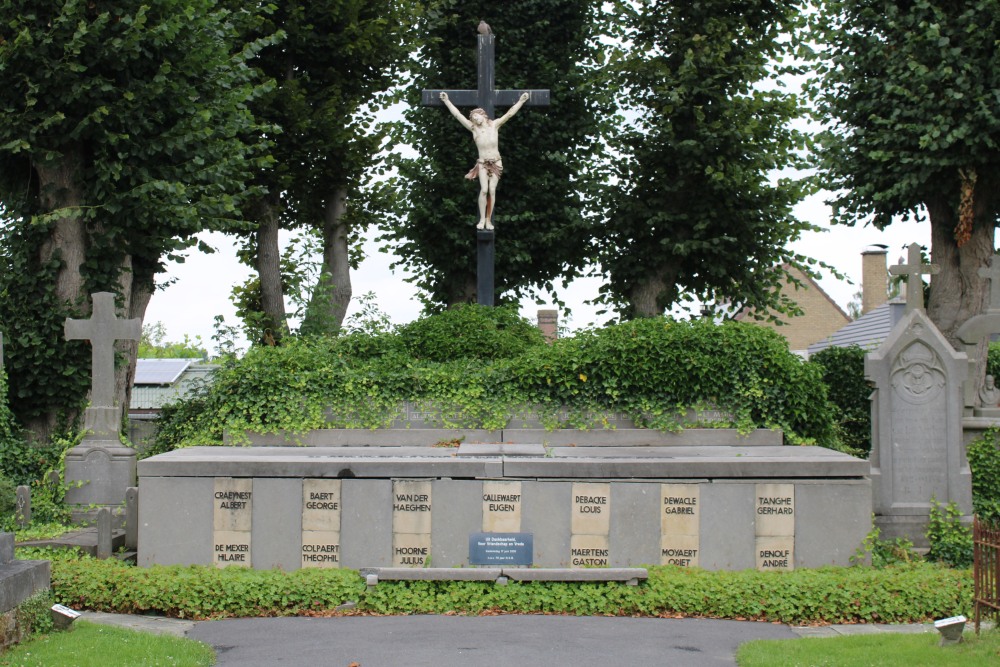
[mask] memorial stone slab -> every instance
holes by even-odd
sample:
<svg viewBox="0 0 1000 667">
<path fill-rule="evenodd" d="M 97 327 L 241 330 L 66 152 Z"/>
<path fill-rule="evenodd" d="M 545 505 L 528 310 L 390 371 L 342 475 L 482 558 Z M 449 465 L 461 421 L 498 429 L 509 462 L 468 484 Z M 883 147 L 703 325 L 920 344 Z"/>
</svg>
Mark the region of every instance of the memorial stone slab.
<svg viewBox="0 0 1000 667">
<path fill-rule="evenodd" d="M 880 348 L 865 357 L 865 377 L 874 382 L 876 388 L 873 405 L 873 438 L 871 458 L 871 474 L 876 525 L 887 540 L 905 536 L 919 546 L 926 546 L 926 530 L 932 498 L 944 504 L 956 502 L 964 514 L 971 514 L 971 477 L 962 442 L 963 383 L 968 373 L 968 355 L 955 351 L 922 310 L 914 309 L 900 320 Z"/>
<path fill-rule="evenodd" d="M 302 484 L 303 490 L 301 567 L 335 568 L 340 566 L 341 480 L 323 479 L 304 479 Z"/>
<path fill-rule="evenodd" d="M 573 483 L 573 499 L 571 511 L 571 530 L 574 535 L 597 535 L 608 536 L 610 528 L 610 483 Z"/>
<path fill-rule="evenodd" d="M 978 275 L 988 280 L 990 296 L 986 312 L 971 317 L 957 330 L 956 336 L 964 345 L 964 349 L 969 359 L 970 379 L 979 380 L 974 373 L 980 354 L 989 350 L 986 345 L 980 346 L 983 341 L 1000 332 L 1000 255 L 995 255 L 990 259 L 988 267 L 979 268 Z M 1000 409 L 997 404 L 1000 399 L 995 386 L 990 390 L 974 381 L 965 382 L 964 403 L 967 408 L 972 408 L 974 416 L 1000 421 Z"/>
<path fill-rule="evenodd" d="M 661 527 L 660 563 L 692 567 L 699 566 L 700 534 L 700 484 L 661 484 Z"/>
<path fill-rule="evenodd" d="M 521 481 L 484 481 L 483 486 L 482 530 L 486 533 L 519 533 L 521 529 L 522 503 Z"/>
<path fill-rule="evenodd" d="M 794 570 L 795 512 L 795 488 L 793 484 L 763 483 L 755 485 L 755 535 L 756 567 L 760 570 Z"/>
<path fill-rule="evenodd" d="M 253 497 L 253 479 L 215 478 L 213 501 L 213 533 L 214 537 L 213 562 L 216 567 L 225 567 L 231 565 L 248 567 L 252 565 L 251 548 Z"/>
<path fill-rule="evenodd" d="M 398 567 L 405 566 L 424 567 L 431 550 L 432 512 L 432 482 L 428 480 L 393 480 L 393 552 L 392 565 Z"/>
<path fill-rule="evenodd" d="M 577 483 L 572 484 L 570 563 L 572 567 L 600 566 L 605 567 L 610 564 L 610 505 L 611 489 L 608 483 Z"/>
<path fill-rule="evenodd" d="M 608 567 L 611 561 L 609 539 L 607 535 L 574 534 L 571 538 L 570 549 L 571 567 Z"/>
</svg>

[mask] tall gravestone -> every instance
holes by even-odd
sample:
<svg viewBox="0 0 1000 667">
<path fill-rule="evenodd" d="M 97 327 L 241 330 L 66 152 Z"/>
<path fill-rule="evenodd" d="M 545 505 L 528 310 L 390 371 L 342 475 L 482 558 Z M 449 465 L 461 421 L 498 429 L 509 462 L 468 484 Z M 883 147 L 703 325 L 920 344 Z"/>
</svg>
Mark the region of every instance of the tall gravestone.
<svg viewBox="0 0 1000 667">
<path fill-rule="evenodd" d="M 989 267 L 979 269 L 979 275 L 989 281 L 990 289 L 990 296 L 986 312 L 969 318 L 957 331 L 956 335 L 965 346 L 965 350 L 970 359 L 970 370 L 976 365 L 978 348 L 983 339 L 989 339 L 992 334 L 1000 333 L 1000 254 L 991 258 Z M 965 405 L 968 413 L 972 412 L 975 417 L 983 418 L 991 422 L 1000 421 L 1000 396 L 1000 389 L 987 392 L 983 386 L 977 382 L 967 382 L 965 393 Z"/>
<path fill-rule="evenodd" d="M 968 357 L 952 347 L 924 312 L 920 283 L 912 278 L 933 268 L 920 264 L 919 245 L 910 246 L 909 262 L 892 268 L 894 275 L 908 274 L 911 278 L 907 296 L 907 311 L 878 350 L 867 355 L 865 361 L 866 378 L 874 382 L 871 469 L 875 522 L 884 538 L 906 537 L 919 547 L 928 545 L 925 536 L 932 499 L 944 504 L 955 501 L 965 514 L 971 514 L 971 477 L 962 442 L 963 385 L 968 372 Z"/>
<path fill-rule="evenodd" d="M 134 450 L 122 444 L 119 437 L 122 421 L 122 406 L 114 404 L 114 373 L 115 359 L 114 344 L 116 340 L 140 340 L 141 323 L 139 319 L 123 320 L 116 317 L 113 293 L 102 292 L 93 294 L 93 310 L 90 320 L 67 319 L 65 323 L 65 335 L 68 340 L 89 340 L 92 347 L 92 376 L 91 405 L 86 409 L 84 425 L 86 433 L 81 443 L 69 451 L 66 456 L 67 504 L 85 507 L 107 507 L 120 514 L 123 507 L 126 490 L 136 484 L 136 455 Z"/>
</svg>

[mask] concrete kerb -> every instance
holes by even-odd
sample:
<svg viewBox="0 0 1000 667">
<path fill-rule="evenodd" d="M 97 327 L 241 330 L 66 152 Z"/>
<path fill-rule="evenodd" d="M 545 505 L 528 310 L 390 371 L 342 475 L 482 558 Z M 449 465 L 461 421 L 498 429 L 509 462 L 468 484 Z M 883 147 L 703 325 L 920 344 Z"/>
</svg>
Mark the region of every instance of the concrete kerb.
<svg viewBox="0 0 1000 667">
<path fill-rule="evenodd" d="M 115 626 L 137 631 L 184 637 L 195 626 L 196 621 L 147 615 L 118 614 L 83 610 L 81 619 L 91 623 Z M 798 638 L 846 636 L 853 635 L 894 633 L 901 634 L 918 634 L 935 632 L 933 623 L 920 624 L 842 624 L 822 626 L 787 626 Z M 745 621 L 750 624 L 755 621 Z"/>
<path fill-rule="evenodd" d="M 379 581 L 494 581 L 503 586 L 508 580 L 519 581 L 597 582 L 619 581 L 633 586 L 649 577 L 646 568 L 604 568 L 582 569 L 558 568 L 389 568 L 371 567 L 358 570 L 370 588 L 377 585 Z"/>
</svg>

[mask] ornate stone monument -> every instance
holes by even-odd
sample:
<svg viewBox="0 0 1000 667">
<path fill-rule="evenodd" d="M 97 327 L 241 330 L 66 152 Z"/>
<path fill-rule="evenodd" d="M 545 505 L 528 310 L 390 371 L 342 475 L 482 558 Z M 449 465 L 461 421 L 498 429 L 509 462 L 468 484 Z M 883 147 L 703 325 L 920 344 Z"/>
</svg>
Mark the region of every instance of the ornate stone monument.
<svg viewBox="0 0 1000 667">
<path fill-rule="evenodd" d="M 114 404 L 114 369 L 115 361 L 114 344 L 116 340 L 140 340 L 142 322 L 138 319 L 127 320 L 117 319 L 115 312 L 114 293 L 94 293 L 92 317 L 88 320 L 66 319 L 65 335 L 68 340 L 89 340 L 92 347 L 92 376 L 91 405 L 86 409 L 84 425 L 86 433 L 82 442 L 66 454 L 67 503 L 83 507 L 106 507 L 119 514 L 124 506 L 126 489 L 136 485 L 136 455 L 134 450 L 122 444 L 119 437 L 122 420 L 122 406 Z M 92 511 L 75 514 L 78 519 L 96 513 Z"/>
<path fill-rule="evenodd" d="M 891 268 L 894 275 L 908 275 L 907 311 L 878 350 L 866 356 L 865 377 L 874 382 L 871 474 L 875 520 L 884 538 L 906 537 L 919 547 L 927 544 L 925 535 L 932 498 L 943 504 L 955 501 L 965 514 L 971 514 L 971 478 L 962 440 L 963 386 L 968 371 L 967 354 L 956 352 L 924 312 L 922 286 L 919 275 L 933 271 L 935 267 L 920 264 L 919 246 L 910 245 L 909 263 Z"/>
</svg>

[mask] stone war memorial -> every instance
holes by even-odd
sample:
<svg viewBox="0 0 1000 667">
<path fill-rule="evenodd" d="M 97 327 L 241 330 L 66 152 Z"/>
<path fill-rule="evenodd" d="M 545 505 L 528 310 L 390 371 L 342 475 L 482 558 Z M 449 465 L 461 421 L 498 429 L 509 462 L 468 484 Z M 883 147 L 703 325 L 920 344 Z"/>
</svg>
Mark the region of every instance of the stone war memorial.
<svg viewBox="0 0 1000 667">
<path fill-rule="evenodd" d="M 868 462 L 818 446 L 785 447 L 782 431 L 763 429 L 744 434 L 728 428 L 690 428 L 674 434 L 640 427 L 618 414 L 600 415 L 604 429 L 546 429 L 520 406 L 511 406 L 510 418 L 501 429 L 445 429 L 421 406 L 406 404 L 393 427 L 376 429 L 321 429 L 303 433 L 251 433 L 227 434 L 245 447 L 194 446 L 139 461 L 139 564 L 193 564 L 263 568 L 411 568 L 474 577 L 527 577 L 539 567 L 583 572 L 661 564 L 718 569 L 790 570 L 795 568 L 847 564 L 871 529 L 872 493 Z M 424 91 L 424 104 L 445 105 L 474 136 L 480 153 L 479 178 L 480 302 L 492 306 L 492 203 L 499 174 L 495 132 L 481 142 L 475 128 L 492 120 L 494 104 L 509 106 L 505 120 L 523 104 L 546 103 L 549 91 L 495 91 L 493 84 L 493 34 L 479 36 L 479 91 Z M 483 109 L 477 120 L 466 120 L 454 107 L 477 105 Z M 458 448 L 435 447 L 436 442 L 462 440 Z"/>
</svg>

